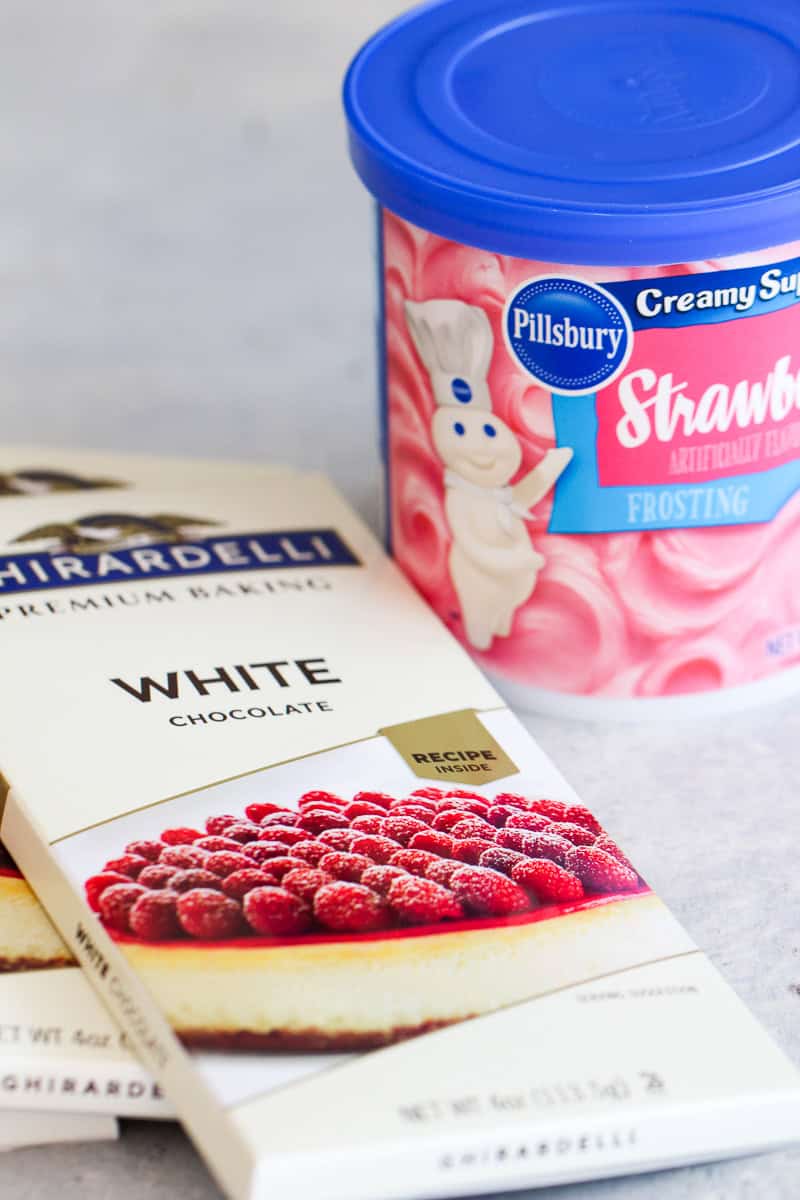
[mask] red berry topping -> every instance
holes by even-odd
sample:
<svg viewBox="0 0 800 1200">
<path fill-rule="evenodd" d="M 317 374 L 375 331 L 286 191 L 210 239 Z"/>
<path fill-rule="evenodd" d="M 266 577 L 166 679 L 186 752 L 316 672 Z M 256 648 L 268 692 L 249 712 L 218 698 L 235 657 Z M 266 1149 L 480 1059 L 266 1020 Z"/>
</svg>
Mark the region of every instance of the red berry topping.
<svg viewBox="0 0 800 1200">
<path fill-rule="evenodd" d="M 360 833 L 375 834 L 381 834 L 383 828 L 385 817 L 383 816 L 379 817 L 374 814 L 355 817 L 352 821 L 351 829 Z"/>
<path fill-rule="evenodd" d="M 412 876 L 406 876 L 394 880 L 391 884 L 387 897 L 389 904 L 402 921 L 413 924 L 427 923 L 463 917 L 464 913 L 462 905 L 449 889 L 429 879 Z"/>
<path fill-rule="evenodd" d="M 454 873 L 450 881 L 450 887 L 468 908 L 478 913 L 496 916 L 503 916 L 530 910 L 531 904 L 528 895 L 516 882 L 497 872 L 481 867 L 468 866 L 461 868 Z"/>
<path fill-rule="evenodd" d="M 547 858 L 561 865 L 565 865 L 567 856 L 573 848 L 572 843 L 566 839 L 550 832 L 527 834 L 523 848 L 524 852 L 531 857 L 538 858 Z"/>
<path fill-rule="evenodd" d="M 277 882 L 276 877 L 262 870 L 251 868 L 234 872 L 225 879 L 222 884 L 222 891 L 233 899 L 241 901 L 253 888 L 274 886 Z"/>
<path fill-rule="evenodd" d="M 161 835 L 161 841 L 169 845 L 173 846 L 189 844 L 193 843 L 203 836 L 202 832 L 186 826 L 164 830 Z"/>
<path fill-rule="evenodd" d="M 394 798 L 387 793 L 376 791 L 363 790 L 356 793 L 352 798 L 352 802 L 368 802 L 376 805 L 384 809 L 388 809 Z"/>
<path fill-rule="evenodd" d="M 507 792 L 503 792 L 496 795 L 492 804 L 499 805 L 503 805 L 515 809 L 527 809 L 530 803 L 526 797 L 516 793 Z"/>
<path fill-rule="evenodd" d="M 180 895 L 177 904 L 177 912 L 180 923 L 185 932 L 195 938 L 214 941 L 233 937 L 242 932 L 242 911 L 238 902 L 216 890 L 208 889 L 195 889 Z"/>
<path fill-rule="evenodd" d="M 330 852 L 331 847 L 327 844 L 318 840 L 307 840 L 293 844 L 291 850 L 292 856 L 299 858 L 312 865 L 316 866 L 324 855 Z"/>
<path fill-rule="evenodd" d="M 477 817 L 471 816 L 457 823 L 450 831 L 453 837 L 457 839 L 480 838 L 493 841 L 495 836 L 495 827 L 488 822 Z"/>
<path fill-rule="evenodd" d="M 566 821 L 583 826 L 596 835 L 603 833 L 602 828 L 599 822 L 587 808 L 581 805 L 577 805 L 568 807 L 564 817 Z"/>
<path fill-rule="evenodd" d="M 286 827 L 291 827 L 295 826 L 300 814 L 288 809 L 277 809 L 276 811 L 265 816 L 259 823 L 260 827 L 264 828 L 274 825 L 280 825 Z"/>
<path fill-rule="evenodd" d="M 364 815 L 372 815 L 385 818 L 386 812 L 384 808 L 369 801 L 353 801 L 345 807 L 343 811 L 346 818 L 350 821 L 357 817 Z"/>
<path fill-rule="evenodd" d="M 306 901 L 312 903 L 315 894 L 319 888 L 333 881 L 333 877 L 323 870 L 312 867 L 299 867 L 286 872 L 281 882 L 284 888 L 296 894 Z"/>
<path fill-rule="evenodd" d="M 522 829 L 531 832 L 541 832 L 547 829 L 551 823 L 549 819 L 540 813 L 528 812 L 518 812 L 508 817 L 505 827 L 507 829 Z"/>
<path fill-rule="evenodd" d="M 548 859 L 523 859 L 512 868 L 511 875 L 513 880 L 534 894 L 539 901 L 565 903 L 581 899 L 584 894 L 583 884 L 576 875 Z"/>
<path fill-rule="evenodd" d="M 248 819 L 252 822 L 258 824 L 267 816 L 273 814 L 283 811 L 280 806 L 270 802 L 254 802 L 246 806 L 245 813 Z"/>
<path fill-rule="evenodd" d="M 604 850 L 593 847 L 573 847 L 567 856 L 566 867 L 578 876 L 587 890 L 604 893 L 635 891 L 641 886 L 636 873 Z"/>
<path fill-rule="evenodd" d="M 207 856 L 202 866 L 207 870 L 220 877 L 226 877 L 234 872 L 239 870 L 252 868 L 254 860 L 242 853 L 236 853 L 229 851 L 213 852 Z"/>
<path fill-rule="evenodd" d="M 209 817 L 205 822 L 205 826 L 207 833 L 213 836 L 224 835 L 225 831 L 229 825 L 237 822 L 241 819 L 231 814 L 221 814 L 223 815 Z"/>
<path fill-rule="evenodd" d="M 175 938 L 181 935 L 182 931 L 177 915 L 178 894 L 169 890 L 146 892 L 138 898 L 130 910 L 128 918 L 130 930 L 136 936 L 149 941 L 156 941 Z"/>
<path fill-rule="evenodd" d="M 117 883 L 105 888 L 99 898 L 99 911 L 106 924 L 119 931 L 129 932 L 129 912 L 140 896 L 147 894 L 147 889 L 130 881 L 125 883 Z"/>
<path fill-rule="evenodd" d="M 294 869 L 307 867 L 307 863 L 302 859 L 293 856 L 285 855 L 287 856 L 271 858 L 264 864 L 264 870 L 281 880 L 286 873 Z"/>
<path fill-rule="evenodd" d="M 474 838 L 458 839 L 454 840 L 453 851 L 453 857 L 464 863 L 477 864 L 484 852 L 492 847 L 494 843 L 486 838 Z"/>
<path fill-rule="evenodd" d="M 267 936 L 285 936 L 303 933 L 310 927 L 312 920 L 310 907 L 300 896 L 282 887 L 268 887 L 257 888 L 246 895 L 243 904 L 245 918 L 255 932 Z"/>
<path fill-rule="evenodd" d="M 426 831 L 428 827 L 423 821 L 407 816 L 390 816 L 385 819 L 383 826 L 383 835 L 398 841 L 402 845 L 406 846 L 415 834 Z"/>
<path fill-rule="evenodd" d="M 392 839 L 378 835 L 370 835 L 364 834 L 356 837 L 351 842 L 350 849 L 354 854 L 365 855 L 375 863 L 381 864 L 387 863 L 400 848 L 400 844 Z"/>
<path fill-rule="evenodd" d="M 199 867 L 205 866 L 206 861 L 209 856 L 207 852 L 194 845 L 183 844 L 181 845 L 168 846 L 162 850 L 160 860 L 161 864 L 173 866 L 180 868 Z"/>
<path fill-rule="evenodd" d="M 432 786 L 430 787 L 426 786 L 414 790 L 411 794 L 412 797 L 419 797 L 427 800 L 436 801 L 445 797 L 446 793 L 443 789 Z"/>
<path fill-rule="evenodd" d="M 408 802 L 406 803 L 399 803 L 393 806 L 390 812 L 390 816 L 406 816 L 421 821 L 428 826 L 435 814 L 434 808 Z"/>
<path fill-rule="evenodd" d="M 152 863 L 157 862 L 162 851 L 163 846 L 161 842 L 153 840 L 140 840 L 129 843 L 125 848 L 125 854 L 139 856 L 144 858 Z"/>
<path fill-rule="evenodd" d="M 483 805 L 488 806 L 485 798 L 473 790 L 455 788 L 447 791 L 446 796 L 479 802 Z"/>
<path fill-rule="evenodd" d="M 526 852 L 530 843 L 530 839 L 535 835 L 532 832 L 524 829 L 512 828 L 506 828 L 498 830 L 495 838 L 496 844 L 501 847 L 516 850 L 514 851 Z M 533 851 L 529 852 L 533 855 Z"/>
<path fill-rule="evenodd" d="M 222 851 L 224 850 L 236 852 L 241 852 L 242 849 L 241 844 L 233 839 L 223 836 L 217 835 L 204 837 L 198 840 L 194 845 L 195 848 L 211 852 Z"/>
<path fill-rule="evenodd" d="M 325 790 L 310 790 L 301 795 L 298 803 L 300 807 L 313 807 L 319 802 L 326 803 L 330 803 L 337 807 L 343 806 L 346 802 L 336 794 Z"/>
<path fill-rule="evenodd" d="M 288 843 L 277 840 L 261 840 L 242 846 L 237 846 L 237 851 L 257 862 L 262 863 L 270 858 L 288 854 L 290 849 L 294 852 L 294 846 L 290 847 Z"/>
<path fill-rule="evenodd" d="M 635 870 L 630 861 L 620 848 L 609 835 L 603 833 L 595 839 L 595 847 L 609 854 L 631 870 Z"/>
<path fill-rule="evenodd" d="M 366 886 L 356 883 L 337 881 L 319 888 L 314 900 L 314 912 L 321 924 L 336 931 L 358 933 L 384 928 L 388 922 L 389 911 L 383 898 Z"/>
<path fill-rule="evenodd" d="M 439 860 L 439 856 L 431 852 L 418 849 L 404 849 L 396 852 L 390 860 L 390 865 L 399 867 L 414 875 L 425 876 L 428 866 Z"/>
<path fill-rule="evenodd" d="M 521 814 L 521 810 L 505 804 L 499 804 L 491 807 L 486 814 L 486 819 L 494 826 L 500 828 L 504 826 L 510 817 Z"/>
<path fill-rule="evenodd" d="M 218 890 L 222 890 L 222 881 L 221 877 L 201 868 L 190 868 L 181 870 L 176 870 L 168 882 L 169 889 L 174 892 L 183 893 L 197 888 Z"/>
<path fill-rule="evenodd" d="M 449 886 L 450 880 L 455 872 L 463 868 L 463 863 L 457 860 L 447 860 L 441 859 L 429 865 L 426 871 L 426 877 L 445 886 Z"/>
<path fill-rule="evenodd" d="M 441 802 L 442 805 L 446 803 L 450 808 L 460 810 L 464 815 L 475 816 L 485 819 L 488 813 L 490 806 L 487 802 L 475 799 L 465 799 L 448 797 L 446 801 Z"/>
<path fill-rule="evenodd" d="M 105 871 L 89 878 L 84 886 L 88 904 L 95 913 L 101 908 L 99 902 L 104 890 L 116 884 L 131 884 L 131 878 L 118 872 Z"/>
<path fill-rule="evenodd" d="M 584 826 L 567 822 L 554 822 L 548 827 L 548 832 L 565 838 L 575 845 L 593 845 L 597 836 Z"/>
<path fill-rule="evenodd" d="M 340 829 L 328 829 L 319 834 L 318 840 L 326 845 L 329 849 L 338 850 L 345 850 L 349 849 L 353 841 L 359 835 L 357 831 L 347 828 Z"/>
<path fill-rule="evenodd" d="M 241 844 L 249 843 L 257 839 L 262 833 L 263 827 L 252 822 L 242 821 L 238 821 L 228 826 L 225 832 L 225 836 Z"/>
<path fill-rule="evenodd" d="M 406 876 L 406 872 L 402 868 L 383 864 L 370 867 L 362 874 L 361 883 L 383 896 L 387 894 L 391 885 L 397 878 Z"/>
<path fill-rule="evenodd" d="M 481 853 L 479 865 L 510 875 L 512 874 L 512 869 L 516 863 L 527 861 L 525 855 L 517 851 L 499 846 L 495 846 Z"/>
<path fill-rule="evenodd" d="M 315 808 L 304 810 L 297 823 L 298 828 L 306 831 L 311 834 L 316 835 L 326 830 L 348 827 L 348 821 L 343 813 Z"/>
<path fill-rule="evenodd" d="M 366 869 L 373 865 L 372 861 L 365 855 L 340 851 L 331 851 L 320 860 L 319 867 L 335 878 L 352 882 L 358 882 Z"/>
<path fill-rule="evenodd" d="M 280 825 L 275 824 L 261 827 L 257 835 L 257 841 L 279 841 L 289 846 L 308 839 L 309 835 L 306 831 L 294 826 Z"/>
<path fill-rule="evenodd" d="M 449 834 L 439 831 L 429 830 L 414 835 L 409 844 L 409 849 L 425 850 L 441 857 L 448 857 L 452 855 L 454 840 Z"/>
<path fill-rule="evenodd" d="M 458 809 L 445 809 L 437 814 L 432 820 L 431 825 L 434 830 L 448 833 L 452 831 L 455 826 L 465 820 L 464 810 Z"/>
<path fill-rule="evenodd" d="M 159 889 L 167 886 L 172 877 L 179 872 L 180 868 L 167 864 L 155 863 L 145 868 L 140 874 L 137 881 L 143 886 L 153 889 Z"/>
<path fill-rule="evenodd" d="M 552 821 L 560 821 L 565 819 L 568 806 L 560 801 L 544 798 L 531 800 L 527 805 L 531 811 L 536 812 L 548 817 Z"/>
<path fill-rule="evenodd" d="M 138 877 L 142 870 L 149 865 L 148 859 L 136 854 L 126 854 L 115 859 L 110 860 L 105 864 L 104 871 L 117 873 L 131 879 Z"/>
</svg>

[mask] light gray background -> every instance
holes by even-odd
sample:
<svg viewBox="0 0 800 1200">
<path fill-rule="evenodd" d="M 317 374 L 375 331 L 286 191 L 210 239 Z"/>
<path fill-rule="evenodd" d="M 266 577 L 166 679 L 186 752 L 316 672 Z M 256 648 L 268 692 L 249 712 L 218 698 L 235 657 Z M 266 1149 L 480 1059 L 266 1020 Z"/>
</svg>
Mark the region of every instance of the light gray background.
<svg viewBox="0 0 800 1200">
<path fill-rule="evenodd" d="M 0 15 L 0 407 L 4 439 L 290 460 L 327 469 L 374 524 L 378 514 L 370 206 L 348 165 L 337 89 L 349 55 L 368 32 L 404 6 L 396 0 L 155 0 L 142 4 L 100 0 L 2 0 Z M 648 877 L 795 1061 L 800 1063 L 800 949 L 796 778 L 800 764 L 800 714 L 795 703 L 724 721 L 629 729 L 531 719 L 529 725 L 586 797 L 619 830 Z M 127 1124 L 120 1144 L 17 1152 L 0 1158 L 0 1195 L 26 1200 L 218 1200 L 218 1192 L 177 1126 Z M 762 1158 L 537 1193 L 561 1200 L 793 1200 L 800 1195 L 800 1152 L 791 1151 Z"/>
</svg>

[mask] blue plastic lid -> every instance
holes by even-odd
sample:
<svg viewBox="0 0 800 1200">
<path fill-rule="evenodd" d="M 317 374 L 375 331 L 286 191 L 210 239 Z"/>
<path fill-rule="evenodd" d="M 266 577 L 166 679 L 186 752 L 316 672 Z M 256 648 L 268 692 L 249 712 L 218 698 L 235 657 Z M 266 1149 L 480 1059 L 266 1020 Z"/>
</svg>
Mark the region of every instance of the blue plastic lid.
<svg viewBox="0 0 800 1200">
<path fill-rule="evenodd" d="M 411 11 L 375 35 L 353 60 L 344 87 L 352 159 L 361 178 L 382 205 L 419 226 L 458 241 L 518 256 L 568 264 L 667 264 L 741 253 L 800 239 L 800 0 L 446 0 Z"/>
</svg>

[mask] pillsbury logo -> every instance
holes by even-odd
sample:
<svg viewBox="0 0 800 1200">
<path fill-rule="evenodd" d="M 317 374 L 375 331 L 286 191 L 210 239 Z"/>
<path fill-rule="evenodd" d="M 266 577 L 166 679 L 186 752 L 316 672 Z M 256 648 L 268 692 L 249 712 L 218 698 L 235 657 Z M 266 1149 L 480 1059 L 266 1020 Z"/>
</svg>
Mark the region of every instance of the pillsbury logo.
<svg viewBox="0 0 800 1200">
<path fill-rule="evenodd" d="M 633 333 L 628 315 L 614 296 L 600 286 L 567 276 L 538 276 L 525 281 L 507 301 L 503 317 L 503 333 L 509 350 L 534 380 L 556 393 L 574 395 L 592 393 L 610 383 L 625 367 L 633 347 Z"/>
</svg>

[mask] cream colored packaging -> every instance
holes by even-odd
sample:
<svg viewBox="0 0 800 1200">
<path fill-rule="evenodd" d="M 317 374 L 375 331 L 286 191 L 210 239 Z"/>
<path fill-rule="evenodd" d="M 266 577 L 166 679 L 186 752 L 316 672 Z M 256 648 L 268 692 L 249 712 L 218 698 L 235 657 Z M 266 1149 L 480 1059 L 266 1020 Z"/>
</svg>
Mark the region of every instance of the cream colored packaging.
<svg viewBox="0 0 800 1200">
<path fill-rule="evenodd" d="M 53 532 L 20 548 L 21 512 L 12 499 L 0 507 L 0 724 L 6 733 L 1 765 L 11 785 L 0 831 L 96 989 L 165 1089 L 228 1196 L 256 1200 L 282 1189 L 316 1200 L 469 1194 L 629 1172 L 765 1148 L 791 1141 L 800 1126 L 799 1077 L 589 811 L 327 482 L 311 476 L 241 474 L 222 492 L 197 487 L 180 498 L 186 527 L 164 542 L 125 529 L 99 553 Z M 83 507 L 69 493 L 40 501 L 43 523 L 71 532 Z M 137 513 L 167 512 L 168 494 L 144 488 L 136 494 Z"/>
<path fill-rule="evenodd" d="M 0 1152 L 36 1146 L 82 1142 L 116 1140 L 119 1131 L 116 1120 L 112 1117 L 97 1115 L 54 1113 L 36 1113 L 25 1111 L 6 1111 L 0 1115 Z"/>
</svg>

